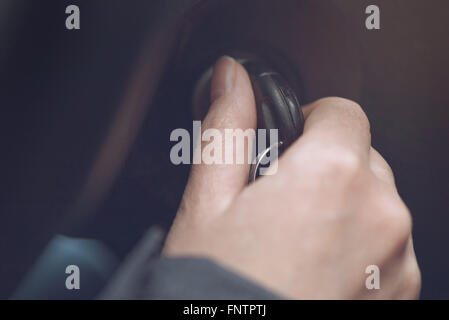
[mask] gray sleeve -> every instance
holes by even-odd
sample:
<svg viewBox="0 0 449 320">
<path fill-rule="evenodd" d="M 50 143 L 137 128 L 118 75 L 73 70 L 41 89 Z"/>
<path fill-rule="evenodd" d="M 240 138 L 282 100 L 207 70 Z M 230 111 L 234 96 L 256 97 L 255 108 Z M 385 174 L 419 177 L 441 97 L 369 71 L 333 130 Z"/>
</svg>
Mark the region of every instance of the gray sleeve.
<svg viewBox="0 0 449 320">
<path fill-rule="evenodd" d="M 233 299 L 237 300 L 244 299 L 255 299 L 268 300 L 281 298 L 247 279 L 222 267 L 211 260 L 200 258 L 166 258 L 157 256 L 164 234 L 158 229 L 151 229 L 123 264 L 99 297 L 101 299 L 184 299 L 188 300 L 207 299 Z"/>
</svg>

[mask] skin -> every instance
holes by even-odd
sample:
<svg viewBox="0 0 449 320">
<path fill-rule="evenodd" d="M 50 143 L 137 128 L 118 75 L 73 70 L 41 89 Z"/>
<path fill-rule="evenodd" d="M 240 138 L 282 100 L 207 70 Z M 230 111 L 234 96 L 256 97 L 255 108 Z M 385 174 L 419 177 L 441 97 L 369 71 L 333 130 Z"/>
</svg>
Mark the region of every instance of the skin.
<svg viewBox="0 0 449 320">
<path fill-rule="evenodd" d="M 397 192 L 392 171 L 380 154 L 371 147 L 370 124 L 361 107 L 354 102 L 340 98 L 324 98 L 303 107 L 306 119 L 304 133 L 280 158 L 276 174 L 262 177 L 250 186 L 246 185 L 250 165 L 193 165 L 181 204 L 162 253 L 168 256 L 196 256 L 209 258 L 287 298 L 296 299 L 413 299 L 419 296 L 421 278 L 414 251 L 411 234 L 412 226 L 410 213 Z M 256 111 L 254 97 L 247 73 L 242 66 L 229 57 L 223 57 L 215 64 L 211 88 L 211 106 L 202 126 L 203 130 L 210 128 L 240 128 L 244 130 L 256 127 Z M 368 265 L 377 265 L 380 270 L 380 290 L 368 290 L 364 284 L 368 275 L 364 271 Z"/>
</svg>

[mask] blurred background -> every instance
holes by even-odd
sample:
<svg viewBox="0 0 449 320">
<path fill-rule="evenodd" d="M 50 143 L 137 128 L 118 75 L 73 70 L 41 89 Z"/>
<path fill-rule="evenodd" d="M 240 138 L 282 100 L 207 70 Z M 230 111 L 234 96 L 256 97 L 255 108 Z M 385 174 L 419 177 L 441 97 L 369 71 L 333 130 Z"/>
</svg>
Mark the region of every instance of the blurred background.
<svg viewBox="0 0 449 320">
<path fill-rule="evenodd" d="M 245 50 L 269 59 L 273 51 L 302 78 L 301 102 L 306 103 L 324 96 L 341 96 L 355 100 L 361 104 L 371 121 L 373 144 L 392 166 L 400 193 L 413 215 L 415 248 L 423 279 L 422 299 L 449 299 L 449 257 L 446 252 L 449 242 L 449 41 L 449 2 L 445 0 L 399 0 L 395 1 L 333 0 L 107 0 L 0 0 L 0 298 L 9 297 L 53 237 L 58 234 L 98 239 L 121 261 L 149 226 L 157 224 L 167 231 L 175 214 L 189 171 L 187 166 L 176 167 L 169 162 L 170 132 L 177 127 L 192 128 L 191 99 L 193 86 L 199 75 L 221 55 L 236 49 Z M 371 31 L 365 29 L 365 8 L 372 3 L 381 9 L 381 30 Z M 65 29 L 65 8 L 73 3 L 81 10 L 81 30 Z"/>
</svg>

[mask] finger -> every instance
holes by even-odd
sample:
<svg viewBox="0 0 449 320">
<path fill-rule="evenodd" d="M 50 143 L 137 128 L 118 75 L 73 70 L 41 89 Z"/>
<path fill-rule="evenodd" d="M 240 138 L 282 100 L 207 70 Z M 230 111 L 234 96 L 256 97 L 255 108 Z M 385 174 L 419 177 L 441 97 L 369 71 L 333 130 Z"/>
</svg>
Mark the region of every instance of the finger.
<svg viewBox="0 0 449 320">
<path fill-rule="evenodd" d="M 386 161 L 379 153 L 378 151 L 371 147 L 370 150 L 370 168 L 377 178 L 385 182 L 390 185 L 395 186 L 395 181 L 393 172 L 391 168 Z"/>
<path fill-rule="evenodd" d="M 295 150 L 299 148 L 303 149 L 307 145 L 310 150 L 339 153 L 352 154 L 358 157 L 368 160 L 371 142 L 370 127 L 369 122 L 361 107 L 354 102 L 341 98 L 324 98 L 302 108 L 305 116 L 305 123 L 303 136 L 289 149 Z"/>
<path fill-rule="evenodd" d="M 236 195 L 244 188 L 247 183 L 250 165 L 247 157 L 252 155 L 253 135 L 248 135 L 242 148 L 238 148 L 235 139 L 231 146 L 225 138 L 225 129 L 240 129 L 244 130 L 251 129 L 246 133 L 254 133 L 256 126 L 256 110 L 254 96 L 248 75 L 243 67 L 231 57 L 222 57 L 215 65 L 211 83 L 211 106 L 202 125 L 203 138 L 207 138 L 206 133 L 212 129 L 221 134 L 221 154 L 222 163 L 207 164 L 203 162 L 193 165 L 184 196 L 184 205 L 196 212 L 200 213 L 221 212 Z M 209 141 L 201 141 L 201 149 L 195 148 L 195 158 L 201 156 L 203 161 L 208 154 L 207 146 L 214 142 L 216 135 Z M 231 150 L 232 159 L 226 157 Z M 238 154 L 240 158 L 240 164 L 236 164 Z M 226 164 L 226 160 L 232 160 L 232 164 Z M 216 148 L 214 152 L 220 153 Z"/>
</svg>

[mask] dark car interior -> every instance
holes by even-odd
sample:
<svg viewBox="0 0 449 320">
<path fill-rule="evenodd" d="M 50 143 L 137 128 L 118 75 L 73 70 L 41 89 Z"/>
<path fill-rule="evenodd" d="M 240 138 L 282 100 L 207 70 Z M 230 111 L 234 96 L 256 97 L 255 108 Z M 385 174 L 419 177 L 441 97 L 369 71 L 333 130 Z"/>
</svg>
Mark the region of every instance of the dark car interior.
<svg viewBox="0 0 449 320">
<path fill-rule="evenodd" d="M 340 96 L 357 101 L 369 116 L 374 147 L 382 153 L 393 169 L 399 192 L 412 213 L 415 249 L 423 280 L 421 299 L 449 299 L 449 231 L 449 41 L 449 2 L 445 0 L 375 0 L 381 11 L 381 30 L 365 30 L 365 10 L 371 1 L 299 0 L 153 0 L 96 0 L 62 1 L 0 0 L 0 7 L 1 151 L 0 234 L 0 298 L 10 297 L 52 238 L 58 234 L 99 240 L 113 252 L 119 261 L 123 260 L 149 227 L 155 224 L 168 231 L 178 206 L 189 174 L 188 166 L 175 166 L 169 160 L 171 131 L 176 128 L 191 128 L 192 118 L 192 93 L 198 77 L 222 55 L 241 50 L 271 61 L 302 79 L 300 100 L 303 105 L 325 96 Z M 73 2 L 80 6 L 81 28 L 75 31 L 64 28 L 65 8 Z"/>
</svg>

